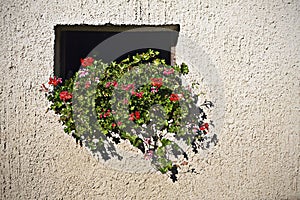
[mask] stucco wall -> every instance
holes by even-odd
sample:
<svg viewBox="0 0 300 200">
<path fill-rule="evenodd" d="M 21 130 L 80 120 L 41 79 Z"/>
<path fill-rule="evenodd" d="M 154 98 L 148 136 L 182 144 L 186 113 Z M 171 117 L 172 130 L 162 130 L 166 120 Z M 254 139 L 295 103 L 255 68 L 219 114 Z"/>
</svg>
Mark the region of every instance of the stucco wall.
<svg viewBox="0 0 300 200">
<path fill-rule="evenodd" d="M 261 1 L 211 1 L 149 0 L 145 1 L 119 0 L 83 0 L 16 1 L 6 0 L 0 2 L 1 16 L 1 25 L 0 128 L 0 199 L 163 199 L 285 199 L 300 198 L 300 153 L 299 82 L 300 2 L 295 0 Z M 219 143 L 212 151 L 199 158 L 198 168 L 203 168 L 197 175 L 184 174 L 180 176 L 180 181 L 174 184 L 165 176 L 158 174 L 134 174 L 107 169 L 90 156 L 88 152 L 75 144 L 72 138 L 66 135 L 53 112 L 44 113 L 49 103 L 39 91 L 40 84 L 46 82 L 53 69 L 54 47 L 54 25 L 59 24 L 106 24 L 180 24 L 181 28 L 180 34 L 184 34 L 197 43 L 209 57 L 223 81 L 225 104 L 224 126 L 219 136 Z"/>
</svg>

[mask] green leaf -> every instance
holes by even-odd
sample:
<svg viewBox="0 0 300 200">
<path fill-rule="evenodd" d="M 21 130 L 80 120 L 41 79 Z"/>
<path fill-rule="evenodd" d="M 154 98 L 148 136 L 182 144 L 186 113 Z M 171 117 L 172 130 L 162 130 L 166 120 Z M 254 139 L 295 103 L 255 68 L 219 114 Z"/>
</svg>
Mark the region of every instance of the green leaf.
<svg viewBox="0 0 300 200">
<path fill-rule="evenodd" d="M 130 61 L 130 58 L 129 57 L 121 61 L 121 63 L 125 63 Z"/>
<path fill-rule="evenodd" d="M 162 146 L 166 146 L 172 143 L 171 141 L 165 138 L 164 138 L 161 140 Z"/>
<path fill-rule="evenodd" d="M 163 157 L 165 153 L 165 149 L 162 145 L 161 147 L 158 147 L 156 151 L 157 156 L 162 157 Z"/>
<path fill-rule="evenodd" d="M 163 174 L 167 173 L 169 170 L 167 167 L 161 167 L 163 168 L 159 168 L 159 171 Z"/>
<path fill-rule="evenodd" d="M 134 59 L 133 63 L 135 64 L 140 62 L 141 60 L 140 56 L 138 54 L 135 56 L 133 56 L 133 61 Z"/>
<path fill-rule="evenodd" d="M 181 73 L 184 74 L 188 74 L 189 72 L 188 66 L 184 63 L 182 63 L 180 67 L 181 67 Z"/>
<path fill-rule="evenodd" d="M 156 66 L 160 65 L 161 64 L 160 59 L 156 59 L 153 61 L 153 65 Z"/>
</svg>

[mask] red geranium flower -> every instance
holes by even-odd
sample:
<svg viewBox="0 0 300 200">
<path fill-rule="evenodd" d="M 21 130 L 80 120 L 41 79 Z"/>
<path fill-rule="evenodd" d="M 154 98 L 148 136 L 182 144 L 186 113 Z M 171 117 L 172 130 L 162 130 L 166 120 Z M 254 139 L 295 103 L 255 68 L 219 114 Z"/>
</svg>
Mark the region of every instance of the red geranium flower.
<svg viewBox="0 0 300 200">
<path fill-rule="evenodd" d="M 131 94 L 134 95 L 139 98 L 139 99 L 143 97 L 143 92 L 138 92 L 132 91 Z"/>
<path fill-rule="evenodd" d="M 152 86 L 154 86 L 158 88 L 160 88 L 163 84 L 162 78 L 151 78 L 151 82 Z"/>
<path fill-rule="evenodd" d="M 134 113 L 131 113 L 129 117 L 129 120 L 132 121 L 134 120 Z"/>
<path fill-rule="evenodd" d="M 168 69 L 164 69 L 163 75 L 164 74 L 165 75 L 169 75 L 174 73 L 174 69 L 172 68 Z"/>
<path fill-rule="evenodd" d="M 94 60 L 92 57 L 88 57 L 83 59 L 82 58 L 80 59 L 81 63 L 82 66 L 85 67 L 89 66 L 93 64 Z"/>
<path fill-rule="evenodd" d="M 140 112 L 139 111 L 135 111 L 135 112 L 130 114 L 129 116 L 129 120 L 132 121 L 140 119 Z"/>
<path fill-rule="evenodd" d="M 140 119 L 140 112 L 139 111 L 135 111 L 135 117 L 137 120 Z"/>
<path fill-rule="evenodd" d="M 56 86 L 60 83 L 62 83 L 62 79 L 60 78 L 58 78 L 54 76 L 53 78 L 51 77 L 50 76 L 48 84 L 51 85 Z"/>
<path fill-rule="evenodd" d="M 85 84 L 85 88 L 88 89 L 91 85 L 91 81 L 87 81 Z"/>
<path fill-rule="evenodd" d="M 114 86 L 112 87 L 117 87 L 118 86 L 118 82 L 117 81 L 113 81 L 111 84 Z"/>
<path fill-rule="evenodd" d="M 107 82 L 105 86 L 107 88 L 111 86 L 112 84 L 113 87 L 117 87 L 118 86 L 118 82 L 116 81 L 112 81 L 114 82 Z"/>
<path fill-rule="evenodd" d="M 209 128 L 209 124 L 208 123 L 204 123 L 204 124 L 200 126 L 200 130 L 208 130 Z"/>
<path fill-rule="evenodd" d="M 60 99 L 64 101 L 66 101 L 72 98 L 72 94 L 67 91 L 64 91 L 60 92 Z"/>
<path fill-rule="evenodd" d="M 108 109 L 107 112 L 104 113 L 103 117 L 105 118 L 110 116 L 111 111 Z"/>
<path fill-rule="evenodd" d="M 180 99 L 178 95 L 179 94 L 171 94 L 170 99 L 170 101 L 179 101 Z"/>
</svg>

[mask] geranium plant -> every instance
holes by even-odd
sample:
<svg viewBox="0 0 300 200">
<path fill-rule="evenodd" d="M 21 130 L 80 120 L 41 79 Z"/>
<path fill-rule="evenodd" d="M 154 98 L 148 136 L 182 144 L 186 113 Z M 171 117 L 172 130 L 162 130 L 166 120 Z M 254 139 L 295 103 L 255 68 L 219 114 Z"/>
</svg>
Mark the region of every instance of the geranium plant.
<svg viewBox="0 0 300 200">
<path fill-rule="evenodd" d="M 117 144 L 128 139 L 131 145 L 139 149 L 144 155 L 145 159 L 150 160 L 161 173 L 168 173 L 174 182 L 180 168 L 187 165 L 190 157 L 189 152 L 197 153 L 200 148 L 204 148 L 203 143 L 209 130 L 209 122 L 203 108 L 211 108 L 213 103 L 206 101 L 198 106 L 198 96 L 193 91 L 194 84 L 183 86 L 181 77 L 189 73 L 188 65 L 184 64 L 171 66 L 166 64 L 164 60 L 157 57 L 159 52 L 148 50 L 147 52 L 130 57 L 118 63 L 114 62 L 108 64 L 90 57 L 81 59 L 81 68 L 72 78 L 65 80 L 55 77 L 50 77 L 47 85 L 41 85 L 51 103 L 50 109 L 60 116 L 60 120 L 64 126 L 64 131 L 74 137 L 90 149 L 105 154 L 105 139 Z"/>
</svg>

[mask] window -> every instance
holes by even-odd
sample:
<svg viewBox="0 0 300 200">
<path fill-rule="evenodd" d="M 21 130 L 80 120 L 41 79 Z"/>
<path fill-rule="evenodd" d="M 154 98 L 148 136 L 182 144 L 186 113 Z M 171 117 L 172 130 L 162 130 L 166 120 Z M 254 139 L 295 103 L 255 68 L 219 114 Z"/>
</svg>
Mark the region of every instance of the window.
<svg viewBox="0 0 300 200">
<path fill-rule="evenodd" d="M 149 48 L 160 51 L 160 57 L 166 60 L 167 64 L 173 64 L 175 61 L 175 48 L 178 37 L 179 25 L 144 26 L 146 25 L 139 26 L 129 25 L 103 25 L 99 26 L 83 25 L 57 25 L 55 28 L 55 43 L 54 74 L 65 79 L 71 78 L 80 67 L 80 58 L 84 58 L 91 54 L 97 59 L 101 59 L 106 62 L 119 61 L 137 53 L 141 52 Z M 106 45 L 104 50 L 95 48 L 100 44 Z M 115 39 L 108 40 L 111 38 L 117 38 Z M 123 33 L 121 34 L 117 35 L 119 33 Z"/>
</svg>

